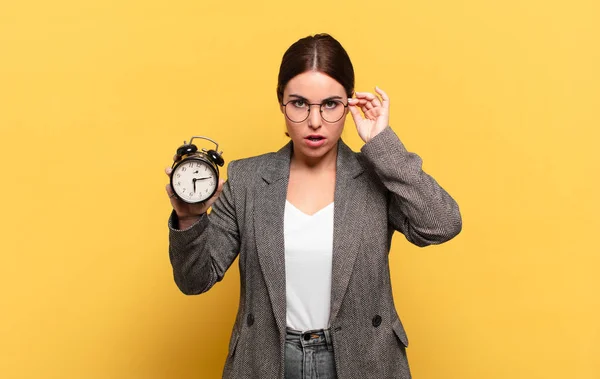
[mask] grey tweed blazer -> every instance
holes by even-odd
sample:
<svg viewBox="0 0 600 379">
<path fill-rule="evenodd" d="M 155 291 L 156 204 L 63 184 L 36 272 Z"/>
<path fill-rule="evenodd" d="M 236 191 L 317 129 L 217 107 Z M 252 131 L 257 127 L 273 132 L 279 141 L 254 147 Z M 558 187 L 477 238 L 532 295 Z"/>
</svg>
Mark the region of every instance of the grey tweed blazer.
<svg viewBox="0 0 600 379">
<path fill-rule="evenodd" d="M 355 153 L 341 141 L 338 145 L 337 168 L 334 200 L 334 228 L 330 324 L 337 372 L 340 379 L 366 379 L 411 378 L 405 350 L 408 340 L 393 302 L 388 257 L 392 235 L 395 230 L 403 233 L 410 242 L 419 246 L 444 243 L 459 233 L 462 225 L 459 209 L 455 201 L 423 170 L 420 157 L 407 151 L 392 129 L 388 127 L 361 148 L 361 153 Z M 241 286 L 239 308 L 232 332 L 222 378 L 249 379 L 284 379 L 284 348 L 286 324 L 285 262 L 283 221 L 292 146 L 291 142 L 277 152 L 230 162 L 228 169 L 228 181 L 210 213 L 186 230 L 176 230 L 176 215 L 172 214 L 169 223 L 169 251 L 176 284 L 183 293 L 190 295 L 206 292 L 220 280 L 238 255 Z"/>
</svg>

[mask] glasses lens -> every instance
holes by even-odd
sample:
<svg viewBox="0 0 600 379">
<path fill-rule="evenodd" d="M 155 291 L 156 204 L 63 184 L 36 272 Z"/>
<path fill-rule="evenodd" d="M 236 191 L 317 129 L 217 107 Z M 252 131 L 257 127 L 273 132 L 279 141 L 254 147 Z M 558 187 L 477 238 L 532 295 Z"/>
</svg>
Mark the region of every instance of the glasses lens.
<svg viewBox="0 0 600 379">
<path fill-rule="evenodd" d="M 291 121 L 297 123 L 303 122 L 309 117 L 310 111 L 310 104 L 303 100 L 292 100 L 285 105 L 285 113 L 287 118 Z M 339 121 L 345 115 L 345 104 L 338 100 L 328 100 L 320 105 L 320 114 L 324 121 L 331 123 Z"/>
<path fill-rule="evenodd" d="M 289 102 L 285 106 L 285 113 L 289 120 L 297 123 L 302 122 L 308 118 L 309 114 L 309 105 L 305 101 L 301 100 L 294 100 Z"/>
<path fill-rule="evenodd" d="M 329 123 L 333 123 L 338 121 L 344 116 L 345 110 L 345 105 L 341 101 L 333 100 L 329 100 L 324 103 L 320 106 L 322 118 Z"/>
</svg>

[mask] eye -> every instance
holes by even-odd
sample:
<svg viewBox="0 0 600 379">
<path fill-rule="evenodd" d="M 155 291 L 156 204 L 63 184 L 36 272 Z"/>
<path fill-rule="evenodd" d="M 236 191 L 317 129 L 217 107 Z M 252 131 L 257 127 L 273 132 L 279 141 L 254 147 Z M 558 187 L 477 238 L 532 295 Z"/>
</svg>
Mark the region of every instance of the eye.
<svg viewBox="0 0 600 379">
<path fill-rule="evenodd" d="M 323 103 L 324 108 L 329 109 L 335 109 L 339 104 L 339 102 L 333 100 L 329 100 Z"/>
<path fill-rule="evenodd" d="M 292 105 L 297 108 L 304 108 L 306 105 L 306 101 L 301 99 L 296 99 L 298 100 L 292 100 Z"/>
</svg>

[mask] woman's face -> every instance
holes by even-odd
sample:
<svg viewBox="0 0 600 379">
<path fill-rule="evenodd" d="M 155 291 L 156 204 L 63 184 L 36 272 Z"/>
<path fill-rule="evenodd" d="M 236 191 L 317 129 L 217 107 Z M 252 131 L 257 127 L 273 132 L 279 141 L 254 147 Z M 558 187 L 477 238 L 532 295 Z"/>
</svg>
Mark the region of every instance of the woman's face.
<svg viewBox="0 0 600 379">
<path fill-rule="evenodd" d="M 343 86 L 338 82 L 325 74 L 315 71 L 307 71 L 292 78 L 285 87 L 283 95 L 283 105 L 288 103 L 287 108 L 281 105 L 281 112 L 286 113 L 296 121 L 301 120 L 309 108 L 310 110 L 306 119 L 300 122 L 294 122 L 285 116 L 287 131 L 294 144 L 294 154 L 298 154 L 302 158 L 307 158 L 311 160 L 320 159 L 328 153 L 332 153 L 332 149 L 336 146 L 342 132 L 347 113 L 347 107 L 343 107 L 349 102 Z M 323 118 L 319 109 L 323 109 L 323 114 L 328 121 Z"/>
</svg>

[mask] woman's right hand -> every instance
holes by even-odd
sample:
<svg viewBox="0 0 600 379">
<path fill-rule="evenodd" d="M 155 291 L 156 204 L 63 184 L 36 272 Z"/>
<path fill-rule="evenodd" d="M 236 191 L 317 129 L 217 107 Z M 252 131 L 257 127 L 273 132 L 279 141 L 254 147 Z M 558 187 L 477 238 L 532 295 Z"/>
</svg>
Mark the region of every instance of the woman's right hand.
<svg viewBox="0 0 600 379">
<path fill-rule="evenodd" d="M 176 196 L 170 184 L 166 184 L 166 191 L 169 197 L 172 206 L 177 215 L 180 222 L 180 228 L 184 228 L 181 224 L 191 224 L 198 220 L 202 214 L 206 213 L 207 211 L 217 199 L 221 193 L 224 185 L 224 180 L 220 178 L 219 181 L 217 190 L 211 198 L 203 202 L 195 204 L 190 204 L 183 201 Z M 173 168 L 168 167 L 165 170 L 166 175 L 170 177 Z M 181 159 L 181 157 L 176 155 L 174 158 L 175 162 Z"/>
</svg>

